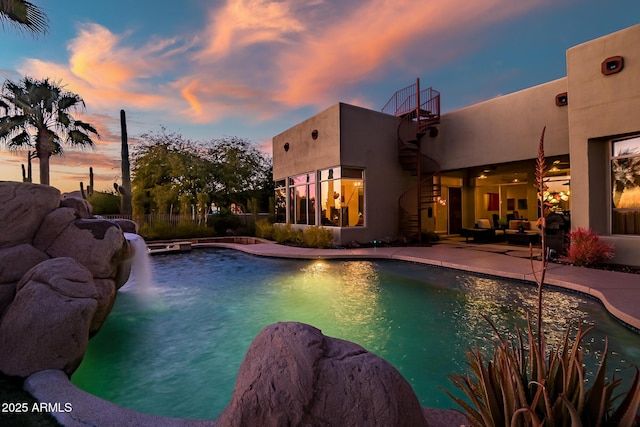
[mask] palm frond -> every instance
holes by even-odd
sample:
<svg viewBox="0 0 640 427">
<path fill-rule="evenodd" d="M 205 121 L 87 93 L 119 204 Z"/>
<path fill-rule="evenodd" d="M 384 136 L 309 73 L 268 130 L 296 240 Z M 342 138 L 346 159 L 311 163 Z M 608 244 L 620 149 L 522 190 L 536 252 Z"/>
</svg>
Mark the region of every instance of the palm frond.
<svg viewBox="0 0 640 427">
<path fill-rule="evenodd" d="M 48 30 L 48 19 L 45 13 L 39 8 L 30 2 L 23 0 L 0 0 L 0 22 L 7 22 L 12 24 L 20 30 L 26 30 L 34 35 L 39 34 L 45 34 Z"/>
<path fill-rule="evenodd" d="M 10 150 L 16 150 L 24 147 L 25 146 L 33 146 L 32 136 L 27 133 L 23 131 L 10 139 L 7 145 Z"/>
</svg>

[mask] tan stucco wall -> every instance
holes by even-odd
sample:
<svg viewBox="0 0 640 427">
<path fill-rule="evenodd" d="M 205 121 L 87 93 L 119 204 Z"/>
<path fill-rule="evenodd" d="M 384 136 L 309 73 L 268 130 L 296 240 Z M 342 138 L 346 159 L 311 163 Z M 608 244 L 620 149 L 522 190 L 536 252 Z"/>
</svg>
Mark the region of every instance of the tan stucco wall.
<svg viewBox="0 0 640 427">
<path fill-rule="evenodd" d="M 347 243 L 351 241 L 366 242 L 388 238 L 398 238 L 399 218 L 398 198 L 408 185 L 409 179 L 408 173 L 403 171 L 398 161 L 397 144 L 397 130 L 398 118 L 378 112 L 342 103 L 338 103 L 315 116 L 273 137 L 274 181 L 299 174 L 337 166 L 359 167 L 365 170 L 365 227 L 332 228 L 337 243 Z M 318 138 L 313 140 L 310 133 L 314 130 L 318 130 Z M 288 142 L 290 147 L 287 153 L 282 147 Z"/>
<path fill-rule="evenodd" d="M 569 150 L 567 116 L 567 107 L 559 107 L 555 105 L 556 95 L 567 91 L 567 82 L 564 78 L 514 93 L 502 96 L 449 113 L 443 114 L 438 136 L 432 139 L 432 145 L 427 141 L 428 154 L 439 161 L 443 170 L 449 170 L 536 158 L 539 138 L 543 127 L 546 126 L 545 149 L 547 156 L 567 154 Z"/>
<path fill-rule="evenodd" d="M 364 242 L 397 237 L 399 230 L 399 211 L 398 200 L 403 191 L 408 188 L 409 180 L 408 172 L 403 171 L 398 160 L 397 135 L 398 118 L 378 112 L 346 104 L 341 104 L 342 125 L 341 132 L 341 151 L 342 165 L 365 167 L 365 180 L 366 225 L 363 229 L 353 228 L 342 229 L 342 240 L 346 242 L 353 240 Z"/>
<path fill-rule="evenodd" d="M 273 147 L 273 169 L 274 180 L 278 180 L 319 169 L 340 165 L 340 104 L 336 104 L 295 126 L 274 137 L 272 141 Z M 311 134 L 312 130 L 318 130 L 318 137 L 314 141 Z M 284 150 L 285 143 L 289 143 L 289 151 Z"/>
<path fill-rule="evenodd" d="M 640 132 L 640 24 L 588 42 L 567 50 L 567 67 L 569 102 L 569 132 L 572 176 L 572 226 L 590 228 L 604 235 L 610 234 L 610 215 L 611 199 L 609 169 L 609 140 L 615 137 Z M 615 244 L 615 262 L 640 265 L 640 239 L 636 236 L 609 236 L 604 239 Z M 624 68 L 618 73 L 606 76 L 601 73 L 601 64 L 605 59 L 619 55 L 624 58 Z"/>
</svg>

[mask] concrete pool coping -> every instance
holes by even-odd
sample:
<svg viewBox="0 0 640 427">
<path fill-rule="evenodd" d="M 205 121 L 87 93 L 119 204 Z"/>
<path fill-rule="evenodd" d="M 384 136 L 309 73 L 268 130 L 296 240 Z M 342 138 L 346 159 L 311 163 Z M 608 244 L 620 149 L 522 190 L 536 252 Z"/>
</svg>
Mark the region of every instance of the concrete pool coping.
<svg viewBox="0 0 640 427">
<path fill-rule="evenodd" d="M 192 243 L 193 248 L 215 247 L 232 249 L 259 256 L 304 259 L 384 259 L 405 261 L 530 282 L 535 282 L 527 250 L 508 251 L 487 246 L 480 248 L 473 245 L 457 244 L 439 244 L 429 247 L 388 247 L 345 249 L 315 249 L 287 246 L 269 242 L 252 243 L 210 242 Z M 25 381 L 25 389 L 41 402 L 59 402 L 64 406 L 64 402 L 71 402 L 74 409 L 70 412 L 53 413 L 60 423 L 68 427 L 93 425 L 98 426 L 114 425 L 129 426 L 216 426 L 215 420 L 193 420 L 162 417 L 136 412 L 119 406 L 77 388 L 62 371 L 43 371 L 34 374 Z M 555 264 L 549 263 L 545 278 L 545 284 L 589 295 L 602 302 L 608 312 L 628 326 L 640 331 L 640 304 L 636 304 L 640 297 L 640 275 Z M 450 410 L 433 410 L 425 407 L 425 414 L 429 413 L 431 425 L 435 427 L 461 426 L 461 414 Z M 538 266 L 540 262 L 534 262 L 534 266 Z"/>
</svg>

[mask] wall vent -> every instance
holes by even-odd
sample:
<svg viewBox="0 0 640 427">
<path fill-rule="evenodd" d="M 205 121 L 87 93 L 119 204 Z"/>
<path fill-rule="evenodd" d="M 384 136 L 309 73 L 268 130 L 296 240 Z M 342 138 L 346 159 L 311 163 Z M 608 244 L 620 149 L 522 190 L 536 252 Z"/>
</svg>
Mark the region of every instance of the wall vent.
<svg viewBox="0 0 640 427">
<path fill-rule="evenodd" d="M 556 94 L 555 101 L 556 106 L 567 106 L 568 104 L 568 96 L 567 92 Z"/>
<path fill-rule="evenodd" d="M 603 75 L 609 75 L 614 74 L 619 72 L 623 69 L 624 63 L 622 56 L 614 56 L 606 59 L 602 62 L 601 67 L 601 71 Z"/>
</svg>

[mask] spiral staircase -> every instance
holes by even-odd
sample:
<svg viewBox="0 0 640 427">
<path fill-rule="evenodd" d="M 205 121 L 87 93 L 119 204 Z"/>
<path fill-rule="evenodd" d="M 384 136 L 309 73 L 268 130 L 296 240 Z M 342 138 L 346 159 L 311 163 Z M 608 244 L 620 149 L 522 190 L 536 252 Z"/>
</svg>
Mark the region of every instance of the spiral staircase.
<svg viewBox="0 0 640 427">
<path fill-rule="evenodd" d="M 418 78 L 415 84 L 407 87 L 396 92 L 381 111 L 402 118 L 397 129 L 398 158 L 403 168 L 416 178 L 414 185 L 401 195 L 398 202 L 400 210 L 400 230 L 402 235 L 408 238 L 416 238 L 420 244 L 422 237 L 422 211 L 429 209 L 441 199 L 440 166 L 438 162 L 427 155 L 423 137 L 427 136 L 432 137 L 437 136 L 438 130 L 436 126 L 440 123 L 440 93 L 432 88 L 421 90 Z"/>
</svg>

